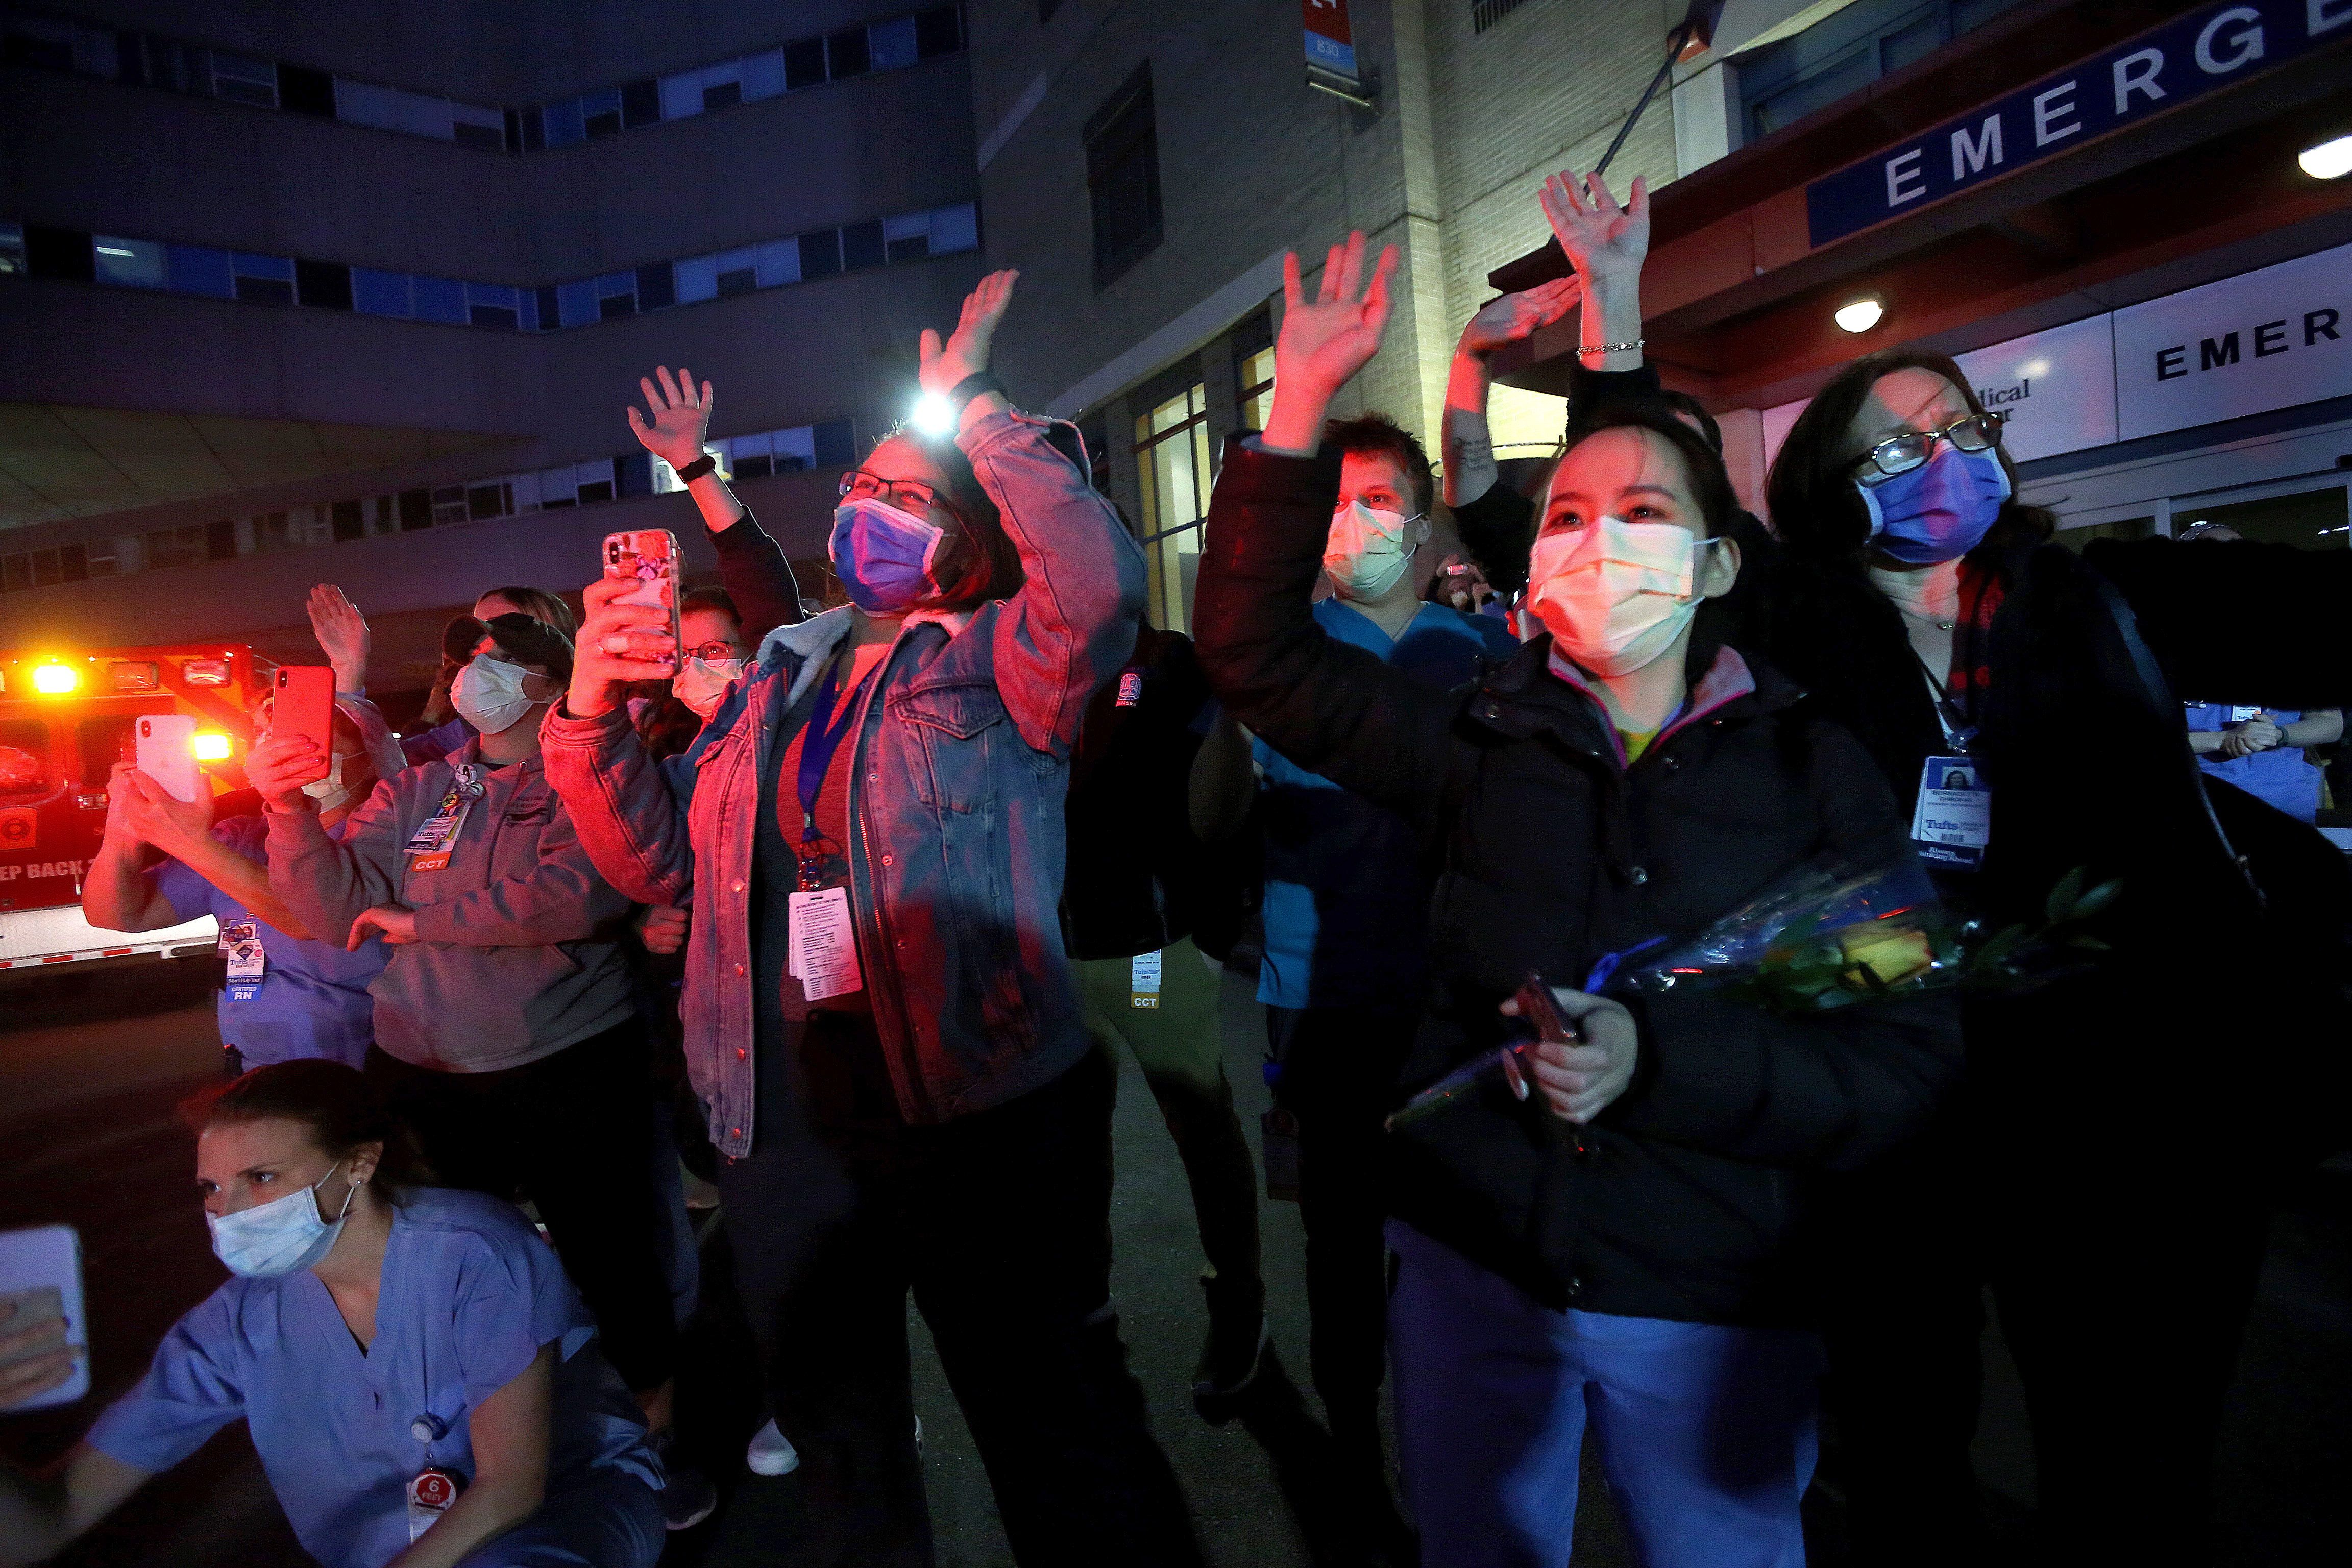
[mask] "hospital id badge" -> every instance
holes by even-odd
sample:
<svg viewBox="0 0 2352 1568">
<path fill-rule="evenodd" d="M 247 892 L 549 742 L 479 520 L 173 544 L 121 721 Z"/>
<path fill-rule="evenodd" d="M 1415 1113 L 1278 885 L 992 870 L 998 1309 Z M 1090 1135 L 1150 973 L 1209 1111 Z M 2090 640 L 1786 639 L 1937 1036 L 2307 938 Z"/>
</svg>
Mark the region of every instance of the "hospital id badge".
<svg viewBox="0 0 2352 1568">
<path fill-rule="evenodd" d="M 266 973 L 266 954 L 256 921 L 234 921 L 220 928 L 219 947 L 226 956 L 227 989 L 233 1000 L 242 1002 L 252 1001 L 258 993 Z"/>
<path fill-rule="evenodd" d="M 1968 756 L 1930 756 L 1925 761 L 1911 833 L 1920 858 L 1928 865 L 1962 869 L 1979 868 L 1990 839 L 1990 789 L 1982 780 L 1980 763 Z"/>
<path fill-rule="evenodd" d="M 462 1490 L 462 1483 L 455 1473 L 436 1468 L 426 1468 L 415 1477 L 406 1489 L 406 1510 L 410 1542 L 414 1543 L 445 1514 Z"/>
<path fill-rule="evenodd" d="M 794 891 L 788 896 L 788 973 L 800 982 L 805 1000 L 813 1004 L 863 989 L 847 887 L 835 886 L 818 889 Z"/>
<path fill-rule="evenodd" d="M 1156 1009 L 1160 1007 L 1163 968 L 1163 953 L 1159 952 L 1133 955 L 1130 962 L 1130 1006 L 1139 1009 Z"/>
</svg>

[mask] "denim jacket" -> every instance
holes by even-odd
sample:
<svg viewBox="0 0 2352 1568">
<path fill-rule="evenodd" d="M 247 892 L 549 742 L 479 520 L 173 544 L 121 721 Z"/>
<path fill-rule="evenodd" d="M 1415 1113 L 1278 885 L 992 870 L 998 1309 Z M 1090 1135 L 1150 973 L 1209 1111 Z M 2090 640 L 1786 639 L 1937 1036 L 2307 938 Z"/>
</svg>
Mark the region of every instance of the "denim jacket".
<svg viewBox="0 0 2352 1568">
<path fill-rule="evenodd" d="M 851 894 L 860 964 L 902 1116 L 928 1125 L 1003 1103 L 1052 1081 L 1089 1049 L 1055 913 L 1065 870 L 1064 797 L 1079 723 L 1094 691 L 1115 674 L 1133 645 L 1144 592 L 1141 552 L 1044 420 L 1008 412 L 981 421 L 959 438 L 1020 553 L 1025 586 L 966 616 L 909 616 L 861 702 L 852 758 Z M 782 978 L 757 975 L 751 919 L 760 783 L 790 739 L 783 721 L 849 635 L 852 612 L 843 608 L 770 634 L 753 668 L 685 754 L 660 767 L 647 758 L 620 708 L 591 720 L 551 711 L 542 735 L 548 775 L 563 796 L 590 857 L 614 885 L 635 900 L 691 906 L 682 1008 L 688 1069 L 719 1152 L 739 1158 L 753 1147 L 755 986 Z"/>
</svg>

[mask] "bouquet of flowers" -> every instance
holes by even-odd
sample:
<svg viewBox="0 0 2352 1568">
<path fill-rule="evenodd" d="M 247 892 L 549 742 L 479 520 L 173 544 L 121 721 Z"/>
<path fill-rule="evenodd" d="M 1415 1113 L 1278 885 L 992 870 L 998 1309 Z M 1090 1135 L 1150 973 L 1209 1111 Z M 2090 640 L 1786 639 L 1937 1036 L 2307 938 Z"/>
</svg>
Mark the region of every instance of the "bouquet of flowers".
<svg viewBox="0 0 2352 1568">
<path fill-rule="evenodd" d="M 2118 880 L 2087 888 L 2084 868 L 2071 870 L 2051 892 L 2040 927 L 2018 923 L 1990 932 L 1981 921 L 1957 918 L 1939 903 L 1927 876 L 1915 860 L 1876 863 L 1831 856 L 1806 863 L 1682 942 L 1658 938 L 1601 959 L 1580 987 L 1587 993 L 1622 997 L 1701 989 L 1727 992 L 1769 1010 L 1800 1016 L 1957 984 L 1998 987 L 2015 984 L 2049 964 L 2055 949 L 2101 950 L 2107 944 L 2074 928 L 2109 906 L 2122 889 Z M 1528 1075 L 1520 1061 L 1539 1041 L 1532 1035 L 1475 1058 L 1418 1094 L 1388 1120 L 1392 1130 L 1451 1103 L 1489 1078 L 1500 1077 L 1524 1100 Z"/>
</svg>

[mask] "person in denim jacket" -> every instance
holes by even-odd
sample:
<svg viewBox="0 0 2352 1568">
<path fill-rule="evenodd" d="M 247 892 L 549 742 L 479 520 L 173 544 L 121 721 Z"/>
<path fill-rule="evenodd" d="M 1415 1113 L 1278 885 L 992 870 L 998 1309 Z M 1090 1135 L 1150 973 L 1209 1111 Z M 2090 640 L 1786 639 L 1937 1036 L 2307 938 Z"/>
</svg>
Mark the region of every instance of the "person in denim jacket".
<svg viewBox="0 0 2352 1568">
<path fill-rule="evenodd" d="M 1150 1436 L 1108 1299 L 1111 1072 L 1085 1029 L 1055 913 L 1064 874 L 1064 800 L 1072 750 L 1088 700 L 1131 648 L 1145 580 L 1141 552 L 1091 484 L 1068 427 L 1012 412 L 984 365 L 1014 274 L 983 279 L 948 343 L 923 334 L 922 387 L 956 410 L 954 442 L 895 433 L 845 478 L 831 554 L 852 604 L 776 632 L 685 757 L 656 767 L 630 730 L 618 689 L 674 661 L 665 610 L 614 604 L 627 584 L 593 584 L 573 682 L 544 729 L 547 764 L 598 868 L 632 899 L 691 908 L 683 1010 L 689 1072 L 708 1111 L 743 1300 L 762 1354 L 774 1419 L 751 1446 L 755 1469 L 800 1469 L 813 1563 L 929 1563 L 932 1551 L 908 1386 L 904 1302 L 912 1289 L 986 1463 L 1019 1562 L 1195 1563 L 1199 1554 L 1172 1473 Z M 640 436 L 710 502 L 719 491 L 699 451 L 710 390 L 664 374 L 651 426 L 632 410 Z"/>
</svg>

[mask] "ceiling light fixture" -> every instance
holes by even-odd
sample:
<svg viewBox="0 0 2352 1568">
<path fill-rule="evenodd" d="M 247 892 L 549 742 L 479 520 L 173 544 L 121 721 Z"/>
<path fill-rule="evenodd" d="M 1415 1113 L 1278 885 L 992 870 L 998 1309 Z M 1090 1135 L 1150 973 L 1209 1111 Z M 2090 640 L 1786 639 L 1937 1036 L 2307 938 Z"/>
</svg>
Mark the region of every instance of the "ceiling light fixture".
<svg viewBox="0 0 2352 1568">
<path fill-rule="evenodd" d="M 2347 134 L 2306 148 L 2298 154 L 2298 164 L 2305 174 L 2315 179 L 2333 180 L 2352 173 L 2352 134 Z"/>
<path fill-rule="evenodd" d="M 1852 300 L 1842 306 L 1834 313 L 1834 320 L 1839 328 L 1850 333 L 1864 333 L 1879 324 L 1884 313 L 1884 303 L 1876 296 L 1864 296 Z"/>
</svg>

